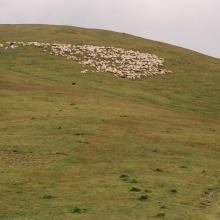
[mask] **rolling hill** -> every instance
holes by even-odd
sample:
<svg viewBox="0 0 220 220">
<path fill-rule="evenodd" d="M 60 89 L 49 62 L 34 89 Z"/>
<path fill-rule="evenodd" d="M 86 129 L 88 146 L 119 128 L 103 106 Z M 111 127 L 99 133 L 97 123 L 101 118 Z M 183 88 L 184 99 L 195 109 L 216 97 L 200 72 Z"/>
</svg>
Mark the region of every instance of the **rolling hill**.
<svg viewBox="0 0 220 220">
<path fill-rule="evenodd" d="M 43 53 L 41 49 L 31 47 L 6 50 L 0 47 L 0 183 L 0 219 L 12 220 L 58 220 L 62 219 L 107 220 L 161 219 L 174 220 L 219 220 L 220 214 L 220 60 L 197 53 L 186 49 L 125 34 L 101 30 L 95 30 L 64 26 L 40 25 L 0 25 L 0 43 L 19 41 L 28 42 L 34 41 L 50 43 L 84 45 L 84 44 L 120 48 L 154 54 L 165 59 L 165 67 L 174 73 L 152 76 L 137 80 L 115 77 L 111 74 L 102 72 L 81 74 L 82 66 L 78 63 L 59 56 L 53 56 L 48 53 Z"/>
</svg>

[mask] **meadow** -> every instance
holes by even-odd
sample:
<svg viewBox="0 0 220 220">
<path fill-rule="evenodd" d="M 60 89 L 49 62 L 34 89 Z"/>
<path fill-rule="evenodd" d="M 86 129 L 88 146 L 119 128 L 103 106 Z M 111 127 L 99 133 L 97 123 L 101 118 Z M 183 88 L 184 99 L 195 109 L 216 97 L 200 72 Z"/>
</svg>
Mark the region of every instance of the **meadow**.
<svg viewBox="0 0 220 220">
<path fill-rule="evenodd" d="M 52 56 L 35 48 L 19 48 L 15 50 L 5 50 L 0 47 L 0 220 L 59 220 L 63 219 L 92 220 L 143 220 L 147 219 L 184 220 L 220 220 L 220 60 L 178 47 L 137 37 L 122 33 L 63 26 L 35 25 L 0 25 L 0 43 L 8 41 L 31 41 L 97 45 L 118 47 L 152 53 L 165 59 L 165 67 L 173 71 L 173 73 L 136 80 L 115 77 L 107 73 L 81 73 L 82 67 L 77 63 L 61 57 Z"/>
</svg>

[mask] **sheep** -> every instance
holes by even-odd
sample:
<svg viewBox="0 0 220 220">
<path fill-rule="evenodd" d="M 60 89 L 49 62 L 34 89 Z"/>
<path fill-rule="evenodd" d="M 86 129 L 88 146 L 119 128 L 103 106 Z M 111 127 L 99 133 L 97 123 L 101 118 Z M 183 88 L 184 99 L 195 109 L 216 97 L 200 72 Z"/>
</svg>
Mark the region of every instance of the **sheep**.
<svg viewBox="0 0 220 220">
<path fill-rule="evenodd" d="M 91 72 L 109 72 L 117 76 L 125 78 L 134 79 L 140 79 L 144 77 L 155 75 L 161 75 L 169 73 L 172 73 L 172 71 L 163 68 L 165 62 L 163 58 L 160 58 L 153 54 L 143 53 L 139 51 L 127 50 L 120 48 L 109 47 L 89 45 L 77 45 L 52 43 L 28 42 L 6 42 L 9 46 L 4 48 L 6 49 L 10 48 L 14 49 L 19 46 L 28 47 L 33 47 L 42 48 L 43 52 L 47 52 L 51 55 L 66 57 L 68 59 L 77 62 L 83 66 L 88 66 L 92 68 Z M 89 72 L 86 68 L 85 70 L 80 71 L 83 73 Z M 0 47 L 4 47 L 3 44 L 0 44 Z"/>
<path fill-rule="evenodd" d="M 83 70 L 80 72 L 84 74 L 88 72 L 88 70 L 86 69 L 84 70 Z"/>
</svg>

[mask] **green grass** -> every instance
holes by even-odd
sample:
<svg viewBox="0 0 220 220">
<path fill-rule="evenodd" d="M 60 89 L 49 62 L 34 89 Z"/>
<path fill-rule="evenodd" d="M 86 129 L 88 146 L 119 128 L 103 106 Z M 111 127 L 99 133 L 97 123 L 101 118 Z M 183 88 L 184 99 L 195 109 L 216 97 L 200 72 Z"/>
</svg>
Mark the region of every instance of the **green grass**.
<svg viewBox="0 0 220 220">
<path fill-rule="evenodd" d="M 0 219 L 12 220 L 58 220 L 62 219 L 107 220 L 161 219 L 172 220 L 218 220 L 220 216 L 220 68 L 219 60 L 184 49 L 124 34 L 105 31 L 58 26 L 32 25 L 0 25 L 0 42 L 11 41 L 31 41 L 102 45 L 120 47 L 153 53 L 165 58 L 166 67 L 175 72 L 165 76 L 158 76 L 135 81 L 117 78 L 108 73 L 89 73 L 84 75 L 80 73 L 81 67 L 77 64 L 62 58 L 48 55 L 37 49 L 0 50 L 0 201 Z M 134 192 L 131 188 L 137 188 L 142 191 Z"/>
</svg>

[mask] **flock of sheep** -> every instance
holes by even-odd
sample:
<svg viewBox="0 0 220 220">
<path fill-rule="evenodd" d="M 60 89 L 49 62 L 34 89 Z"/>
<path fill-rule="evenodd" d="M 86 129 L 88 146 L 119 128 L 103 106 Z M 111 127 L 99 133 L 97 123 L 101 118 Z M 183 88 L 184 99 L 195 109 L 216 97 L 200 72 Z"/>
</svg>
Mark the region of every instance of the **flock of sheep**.
<svg viewBox="0 0 220 220">
<path fill-rule="evenodd" d="M 168 70 L 164 68 L 164 60 L 154 55 L 147 53 L 142 53 L 138 51 L 127 50 L 120 48 L 86 45 L 79 45 L 51 43 L 27 42 L 7 42 L 4 44 L 0 44 L 0 47 L 4 48 L 5 50 L 10 49 L 14 49 L 20 47 L 27 47 L 31 46 L 33 47 L 42 48 L 44 52 L 47 52 L 51 55 L 61 56 L 79 63 L 85 68 L 80 72 L 85 73 L 89 71 L 96 72 L 108 72 L 112 73 L 116 76 L 132 79 L 141 79 L 139 78 L 155 75 L 171 73 L 172 71 Z M 89 69 L 86 67 L 90 67 Z"/>
</svg>

